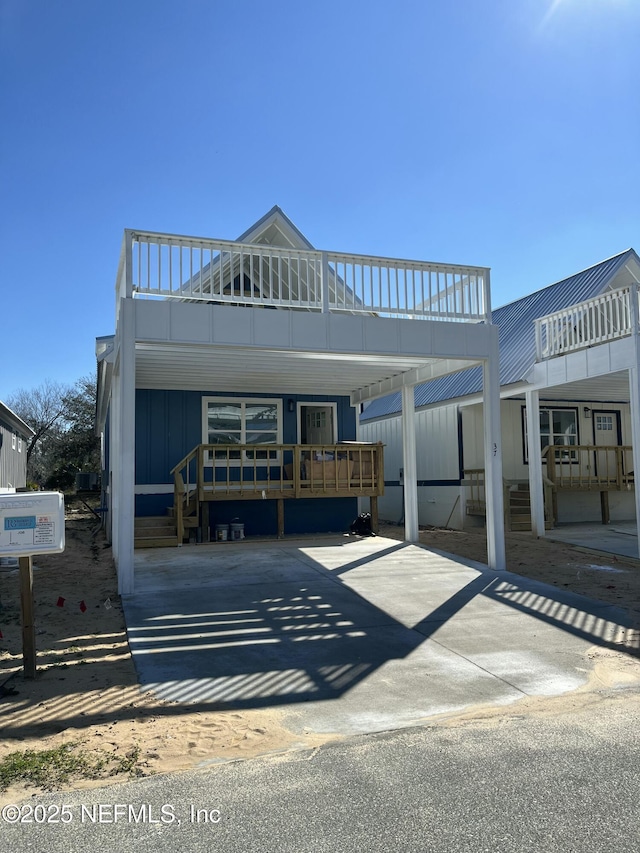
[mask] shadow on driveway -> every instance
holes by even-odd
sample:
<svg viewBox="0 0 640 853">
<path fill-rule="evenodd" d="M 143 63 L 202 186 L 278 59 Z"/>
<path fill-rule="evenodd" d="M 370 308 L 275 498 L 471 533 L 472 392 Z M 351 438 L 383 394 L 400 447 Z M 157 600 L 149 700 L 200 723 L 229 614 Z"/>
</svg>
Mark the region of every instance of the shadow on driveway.
<svg viewBox="0 0 640 853">
<path fill-rule="evenodd" d="M 312 728 L 328 731 L 356 728 L 367 730 L 414 722 L 428 715 L 480 703 L 507 703 L 527 695 L 555 695 L 585 684 L 585 653 L 593 644 L 638 654 L 638 630 L 623 610 L 508 573 L 496 574 L 479 565 L 414 545 L 377 538 L 277 544 L 194 546 L 171 558 L 146 552 L 140 557 L 137 593 L 124 601 L 129 640 L 141 685 L 166 700 L 225 708 L 254 708 L 340 700 L 327 719 L 311 719 Z"/>
</svg>

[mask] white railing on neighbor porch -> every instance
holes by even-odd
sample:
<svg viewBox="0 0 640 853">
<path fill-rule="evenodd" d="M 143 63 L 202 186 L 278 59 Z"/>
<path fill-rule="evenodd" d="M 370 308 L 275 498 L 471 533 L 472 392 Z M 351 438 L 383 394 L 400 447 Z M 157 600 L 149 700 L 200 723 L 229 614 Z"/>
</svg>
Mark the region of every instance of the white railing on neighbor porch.
<svg viewBox="0 0 640 853">
<path fill-rule="evenodd" d="M 637 318 L 638 306 L 638 287 L 634 285 L 605 293 L 597 297 L 535 320 L 536 352 L 538 361 L 627 336 L 632 332 L 634 320 L 632 309 Z"/>
<path fill-rule="evenodd" d="M 490 320 L 489 270 L 482 267 L 458 266 L 339 253 L 281 248 L 270 246 L 126 230 L 117 279 L 117 297 L 175 298 L 183 300 L 312 310 L 378 314 L 384 316 L 481 322 Z"/>
</svg>

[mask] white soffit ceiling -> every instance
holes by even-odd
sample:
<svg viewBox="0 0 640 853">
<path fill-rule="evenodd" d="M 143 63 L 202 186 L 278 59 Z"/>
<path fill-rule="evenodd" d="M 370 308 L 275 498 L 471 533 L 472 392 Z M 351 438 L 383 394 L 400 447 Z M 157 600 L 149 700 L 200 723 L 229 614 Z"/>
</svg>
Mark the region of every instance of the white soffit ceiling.
<svg viewBox="0 0 640 853">
<path fill-rule="evenodd" d="M 259 391 L 274 393 L 313 393 L 346 395 L 361 388 L 433 363 L 434 359 L 400 356 L 390 356 L 318 352 L 307 353 L 222 347 L 178 346 L 169 347 L 147 343 L 136 345 L 136 387 L 141 388 L 161 388 L 194 390 Z"/>
<path fill-rule="evenodd" d="M 547 388 L 540 389 L 539 393 L 541 399 L 561 400 L 610 401 L 624 402 L 629 400 L 629 388 L 628 373 L 626 370 L 591 378 L 585 380 Z"/>
</svg>

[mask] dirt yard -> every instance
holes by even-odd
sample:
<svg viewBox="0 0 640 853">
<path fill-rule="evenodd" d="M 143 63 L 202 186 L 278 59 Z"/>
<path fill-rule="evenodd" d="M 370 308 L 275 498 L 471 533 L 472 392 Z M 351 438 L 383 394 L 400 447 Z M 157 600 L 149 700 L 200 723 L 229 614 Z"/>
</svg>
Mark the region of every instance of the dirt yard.
<svg viewBox="0 0 640 853">
<path fill-rule="evenodd" d="M 34 585 L 39 673 L 34 681 L 22 678 L 19 578 L 16 568 L 0 568 L 0 762 L 15 751 L 51 749 L 67 744 L 91 754 L 119 759 L 121 768 L 132 755 L 137 775 L 193 768 L 207 761 L 247 757 L 290 747 L 294 736 L 280 724 L 279 711 L 265 709 L 238 712 L 234 710 L 200 711 L 197 706 L 183 707 L 162 702 L 139 689 L 127 640 L 110 548 L 105 543 L 94 515 L 76 500 L 67 504 L 67 537 L 65 554 L 34 558 Z M 533 540 L 529 534 L 509 534 L 506 540 L 509 570 L 631 609 L 640 618 L 640 565 L 635 562 L 593 555 L 571 547 Z M 427 529 L 420 534 L 423 545 L 484 562 L 485 541 L 483 533 Z M 0 794 L 0 802 L 10 802 L 31 795 L 35 790 L 21 785 Z M 401 539 L 400 528 L 384 527 L 380 534 Z M 633 659 L 612 650 L 598 650 L 617 657 L 618 666 Z M 309 735 L 308 747 L 328 739 Z M 95 783 L 73 780 L 69 784 L 76 787 Z"/>
</svg>

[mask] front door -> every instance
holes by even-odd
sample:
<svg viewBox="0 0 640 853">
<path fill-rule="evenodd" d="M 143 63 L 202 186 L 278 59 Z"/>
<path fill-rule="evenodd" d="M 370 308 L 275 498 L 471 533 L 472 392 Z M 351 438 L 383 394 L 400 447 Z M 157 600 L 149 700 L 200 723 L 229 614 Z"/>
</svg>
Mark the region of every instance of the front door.
<svg viewBox="0 0 640 853">
<path fill-rule="evenodd" d="M 334 417 L 335 407 L 331 405 L 312 405 L 300 404 L 300 443 L 310 445 L 333 445 L 336 441 Z"/>
<path fill-rule="evenodd" d="M 592 410 L 594 445 L 598 447 L 614 448 L 621 444 L 620 412 L 615 410 Z M 612 449 L 607 450 L 599 450 L 595 452 L 595 472 L 598 478 L 604 478 L 609 481 L 615 481 L 618 474 L 618 466 L 623 464 L 622 457 Z"/>
</svg>

